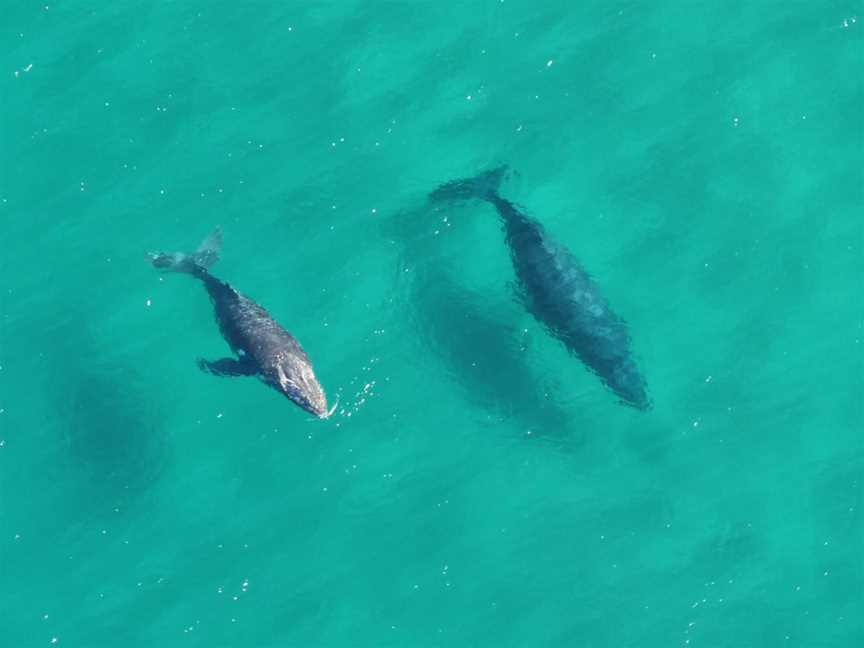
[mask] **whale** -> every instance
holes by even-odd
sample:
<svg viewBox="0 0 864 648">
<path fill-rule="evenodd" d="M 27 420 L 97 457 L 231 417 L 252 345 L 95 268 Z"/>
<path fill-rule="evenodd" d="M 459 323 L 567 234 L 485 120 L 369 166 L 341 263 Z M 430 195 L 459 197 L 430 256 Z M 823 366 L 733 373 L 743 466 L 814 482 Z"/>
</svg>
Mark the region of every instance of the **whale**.
<svg viewBox="0 0 864 648">
<path fill-rule="evenodd" d="M 494 207 L 501 221 L 516 277 L 520 301 L 539 323 L 553 336 L 559 340 L 618 397 L 620 402 L 640 410 L 649 410 L 652 405 L 645 380 L 638 367 L 631 349 L 631 339 L 626 322 L 612 310 L 596 282 L 583 267 L 574 254 L 548 234 L 540 222 L 527 214 L 525 209 L 501 196 L 498 188 L 509 170 L 507 166 L 501 166 L 473 177 L 450 181 L 440 186 L 428 196 L 431 202 L 477 199 L 485 201 Z"/>
<path fill-rule="evenodd" d="M 285 329 L 262 307 L 227 283 L 210 273 L 209 268 L 219 260 L 223 238 L 221 229 L 217 227 L 193 253 L 173 252 L 148 252 L 152 265 L 161 271 L 186 273 L 200 280 L 209 295 L 221 334 L 235 355 L 213 361 L 198 359 L 198 368 L 210 374 L 223 377 L 240 376 L 255 376 L 306 411 L 321 419 L 328 418 L 336 407 L 328 409 L 326 395 L 314 372 L 311 360 L 295 337 Z"/>
</svg>

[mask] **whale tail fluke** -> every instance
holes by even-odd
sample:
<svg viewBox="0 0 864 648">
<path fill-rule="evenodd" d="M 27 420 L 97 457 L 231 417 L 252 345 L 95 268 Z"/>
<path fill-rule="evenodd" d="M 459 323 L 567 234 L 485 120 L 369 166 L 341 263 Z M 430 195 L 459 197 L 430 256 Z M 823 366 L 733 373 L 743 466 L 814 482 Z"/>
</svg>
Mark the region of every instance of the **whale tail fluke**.
<svg viewBox="0 0 864 648">
<path fill-rule="evenodd" d="M 207 269 L 219 260 L 222 243 L 222 233 L 221 228 L 217 226 L 202 242 L 194 253 L 175 252 L 171 253 L 156 252 L 147 253 L 154 267 L 164 271 L 168 271 L 194 273 L 203 269 Z"/>
<path fill-rule="evenodd" d="M 473 199 L 490 200 L 498 195 L 499 186 L 509 170 L 508 165 L 503 165 L 470 178 L 451 181 L 440 186 L 429 195 L 430 200 L 435 201 L 463 199 Z"/>
</svg>

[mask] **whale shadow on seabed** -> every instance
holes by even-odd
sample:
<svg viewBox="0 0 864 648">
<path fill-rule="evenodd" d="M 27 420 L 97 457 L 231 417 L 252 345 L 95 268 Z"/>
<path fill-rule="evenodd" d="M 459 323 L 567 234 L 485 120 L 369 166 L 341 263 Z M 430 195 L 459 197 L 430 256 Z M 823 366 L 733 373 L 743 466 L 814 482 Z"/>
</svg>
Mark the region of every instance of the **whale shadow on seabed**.
<svg viewBox="0 0 864 648">
<path fill-rule="evenodd" d="M 554 385 L 530 364 L 530 340 L 519 327 L 518 311 L 502 297 L 489 296 L 465 287 L 441 256 L 438 240 L 426 235 L 426 229 L 416 224 L 430 218 L 430 209 L 420 209 L 393 216 L 399 226 L 388 228 L 388 234 L 401 246 L 397 280 L 408 304 L 408 312 L 417 343 L 441 360 L 449 377 L 458 383 L 468 399 L 488 412 L 491 425 L 513 419 L 526 436 L 553 441 L 574 437 L 570 413 L 553 397 Z"/>
<path fill-rule="evenodd" d="M 87 484 L 101 493 L 111 492 L 133 498 L 157 481 L 165 462 L 166 438 L 154 400 L 137 373 L 133 363 L 106 356 L 90 333 L 68 325 L 54 338 L 62 341 L 54 352 L 65 361 L 55 364 L 48 385 L 56 414 L 61 421 L 62 444 L 66 446 L 71 463 L 81 471 Z"/>
</svg>

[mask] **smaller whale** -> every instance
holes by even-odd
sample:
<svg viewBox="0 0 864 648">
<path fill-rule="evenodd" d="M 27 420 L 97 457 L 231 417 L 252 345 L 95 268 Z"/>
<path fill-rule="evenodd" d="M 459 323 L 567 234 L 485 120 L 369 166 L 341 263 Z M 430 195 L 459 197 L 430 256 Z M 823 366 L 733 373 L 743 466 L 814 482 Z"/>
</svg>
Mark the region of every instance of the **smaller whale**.
<svg viewBox="0 0 864 648">
<path fill-rule="evenodd" d="M 499 195 L 498 188 L 507 170 L 505 165 L 474 177 L 446 183 L 430 194 L 430 200 L 478 199 L 487 201 L 495 208 L 502 221 L 514 268 L 522 293 L 522 298 L 527 310 L 587 366 L 626 404 L 641 410 L 648 410 L 651 406 L 645 382 L 630 351 L 630 337 L 625 321 L 613 312 L 594 281 L 570 251 L 550 237 L 539 222 L 529 216 L 518 206 Z"/>
<path fill-rule="evenodd" d="M 259 305 L 210 273 L 207 269 L 218 261 L 222 242 L 221 230 L 217 228 L 204 241 L 194 253 L 148 253 L 152 263 L 159 270 L 187 273 L 201 280 L 211 299 L 220 331 L 237 358 L 225 358 L 213 361 L 199 359 L 198 364 L 202 370 L 218 376 L 256 376 L 305 410 L 320 418 L 328 418 L 335 408 L 328 410 L 325 392 L 315 376 L 310 359 L 297 340 L 277 322 Z"/>
</svg>

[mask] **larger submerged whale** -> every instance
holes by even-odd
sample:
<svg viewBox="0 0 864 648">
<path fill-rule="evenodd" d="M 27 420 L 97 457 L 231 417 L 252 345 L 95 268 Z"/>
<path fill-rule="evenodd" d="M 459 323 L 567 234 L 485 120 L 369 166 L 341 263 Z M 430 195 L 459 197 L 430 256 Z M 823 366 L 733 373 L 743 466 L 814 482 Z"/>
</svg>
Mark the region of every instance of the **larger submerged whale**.
<svg viewBox="0 0 864 648">
<path fill-rule="evenodd" d="M 217 376 L 255 376 L 287 397 L 302 408 L 320 418 L 327 418 L 333 410 L 328 410 L 325 394 L 314 373 L 311 361 L 296 339 L 272 318 L 266 310 L 228 284 L 211 275 L 208 268 L 218 261 L 222 242 L 221 230 L 217 228 L 194 253 L 149 253 L 152 264 L 161 270 L 187 273 L 201 280 L 211 299 L 220 331 L 237 358 L 225 358 L 213 361 L 199 360 L 198 364 L 201 369 Z"/>
<path fill-rule="evenodd" d="M 434 201 L 460 199 L 479 199 L 487 201 L 495 208 L 502 221 L 514 268 L 526 309 L 587 366 L 626 404 L 644 410 L 651 406 L 645 382 L 631 353 L 630 337 L 625 321 L 613 312 L 594 281 L 568 249 L 551 238 L 538 221 L 525 214 L 518 206 L 499 195 L 498 188 L 507 170 L 506 165 L 471 178 L 452 181 L 441 186 L 429 196 Z"/>
</svg>

